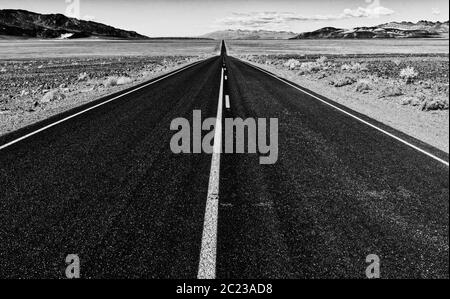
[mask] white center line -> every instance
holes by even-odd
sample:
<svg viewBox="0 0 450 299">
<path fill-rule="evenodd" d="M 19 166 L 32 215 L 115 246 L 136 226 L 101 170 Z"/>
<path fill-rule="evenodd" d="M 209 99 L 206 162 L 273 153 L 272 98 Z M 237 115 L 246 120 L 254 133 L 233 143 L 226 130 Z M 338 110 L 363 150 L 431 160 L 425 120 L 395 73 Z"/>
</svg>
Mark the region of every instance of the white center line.
<svg viewBox="0 0 450 299">
<path fill-rule="evenodd" d="M 208 192 L 205 214 L 202 241 L 198 274 L 198 279 L 216 279 L 216 264 L 217 242 L 218 212 L 219 199 L 220 161 L 222 149 L 222 123 L 224 70 L 222 67 L 220 89 L 219 94 L 217 116 L 216 120 L 213 153 L 212 158 Z"/>
<path fill-rule="evenodd" d="M 230 109 L 230 99 L 229 95 L 227 95 L 225 96 L 226 104 L 226 109 Z"/>
<path fill-rule="evenodd" d="M 396 140 L 418 151 L 439 162 L 443 164 L 449 168 L 449 162 L 446 161 L 425 150 L 420 148 L 405 140 L 392 134 L 385 130 L 364 120 L 359 117 L 336 106 L 298 87 L 271 73 L 251 64 L 241 60 L 240 61 L 247 65 L 264 73 L 306 94 L 313 98 L 318 100 L 327 105 L 332 107 L 337 110 L 363 123 Z"/>
</svg>

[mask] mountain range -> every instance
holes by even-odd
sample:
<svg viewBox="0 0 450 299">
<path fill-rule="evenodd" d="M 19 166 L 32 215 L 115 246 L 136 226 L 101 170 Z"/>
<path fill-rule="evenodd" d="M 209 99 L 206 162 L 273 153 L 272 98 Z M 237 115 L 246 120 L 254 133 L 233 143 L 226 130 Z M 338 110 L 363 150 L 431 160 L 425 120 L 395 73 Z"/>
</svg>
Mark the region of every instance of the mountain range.
<svg viewBox="0 0 450 299">
<path fill-rule="evenodd" d="M 296 37 L 297 35 L 296 33 L 284 31 L 278 31 L 256 30 L 242 30 L 229 30 L 217 31 L 203 35 L 202 38 L 206 38 L 218 40 L 285 40 Z"/>
<path fill-rule="evenodd" d="M 449 38 L 449 22 L 440 22 L 420 21 L 416 23 L 410 22 L 393 22 L 371 27 L 358 27 L 351 29 L 345 29 L 330 27 L 326 27 L 315 31 L 298 34 L 286 31 L 250 30 L 229 30 L 217 31 L 201 36 L 195 39 L 238 40 L 277 40 L 300 39 L 361 39 L 384 38 Z M 40 14 L 24 10 L 0 9 L 0 37 L 43 38 L 85 38 L 128 39 L 149 39 L 149 37 L 130 31 L 119 29 L 99 23 L 71 18 L 61 14 Z"/>
<path fill-rule="evenodd" d="M 410 22 L 393 22 L 371 27 L 358 27 L 351 29 L 345 29 L 330 27 L 326 27 L 315 31 L 298 34 L 291 32 L 284 31 L 250 30 L 228 30 L 212 32 L 201 37 L 219 40 L 259 40 L 316 39 L 360 39 L 383 38 L 448 38 L 449 26 L 449 22 L 440 22 L 420 21 L 416 23 Z"/>
<path fill-rule="evenodd" d="M 23 10 L 16 10 L 6 9 L 0 11 L 0 36 L 13 36 L 25 38 L 87 38 L 91 37 L 119 39 L 148 39 L 148 37 L 137 33 L 133 31 L 128 31 L 119 29 L 99 23 L 90 21 L 86 21 L 68 17 L 61 14 L 40 14 Z"/>
<path fill-rule="evenodd" d="M 449 28 L 449 22 L 440 22 L 420 21 L 416 23 L 408 22 L 393 22 L 371 27 L 358 27 L 351 29 L 345 29 L 330 27 L 326 27 L 315 31 L 302 33 L 290 39 L 361 39 L 384 38 L 448 38 Z"/>
</svg>

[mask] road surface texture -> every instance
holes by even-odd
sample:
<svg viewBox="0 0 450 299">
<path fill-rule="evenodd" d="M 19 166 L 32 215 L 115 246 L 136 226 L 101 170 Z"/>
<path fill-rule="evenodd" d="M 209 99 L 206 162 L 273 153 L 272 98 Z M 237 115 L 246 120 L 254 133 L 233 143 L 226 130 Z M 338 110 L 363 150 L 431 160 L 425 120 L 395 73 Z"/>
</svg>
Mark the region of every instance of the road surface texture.
<svg viewBox="0 0 450 299">
<path fill-rule="evenodd" d="M 223 53 L 222 57 L 214 57 L 27 137 L 0 150 L 0 278 L 65 278 L 67 254 L 76 254 L 81 258 L 81 278 L 197 278 L 205 228 L 211 219 L 205 219 L 211 171 L 211 154 L 173 154 L 170 148 L 172 120 L 181 117 L 192 120 L 193 110 L 201 110 L 203 118 L 216 117 L 222 81 L 231 108 L 223 107 L 223 118 L 277 118 L 279 122 L 279 158 L 275 165 L 260 165 L 259 154 L 221 154 L 220 165 L 217 232 L 211 240 L 218 243 L 210 265 L 214 278 L 366 278 L 366 257 L 372 253 L 380 257 L 381 278 L 449 278 L 449 262 L 449 172 L 447 155 L 351 111 L 347 111 L 387 131 L 430 154 L 426 154 L 259 70 Z M 6 144 L 56 121 L 58 117 L 2 138 L 0 144 Z M 59 116 L 64 118 L 89 106 Z M 224 60 L 226 81 L 221 75 Z"/>
</svg>

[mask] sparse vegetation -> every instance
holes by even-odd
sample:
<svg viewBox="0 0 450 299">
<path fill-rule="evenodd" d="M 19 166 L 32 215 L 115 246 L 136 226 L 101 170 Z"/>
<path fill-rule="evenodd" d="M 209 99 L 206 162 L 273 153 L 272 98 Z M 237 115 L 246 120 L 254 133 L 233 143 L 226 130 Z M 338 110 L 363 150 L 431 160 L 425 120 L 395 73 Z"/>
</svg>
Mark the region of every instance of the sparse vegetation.
<svg viewBox="0 0 450 299">
<path fill-rule="evenodd" d="M 329 59 L 325 56 L 320 56 L 322 57 L 319 57 L 316 61 L 317 64 L 321 65 L 325 65 L 328 60 Z"/>
<path fill-rule="evenodd" d="M 302 75 L 319 72 L 328 68 L 327 57 L 323 56 L 321 57 L 320 57 L 314 61 L 310 62 L 306 62 L 300 63 L 298 60 L 296 64 L 298 67 L 294 69 L 299 70 L 298 75 Z"/>
<path fill-rule="evenodd" d="M 51 115 L 119 90 L 134 83 L 138 83 L 183 64 L 192 61 L 195 57 L 179 56 L 169 56 L 165 57 L 117 57 L 93 58 L 95 57 L 43 59 L 0 60 L 0 70 L 5 69 L 5 72 L 0 72 L 0 112 L 1 116 L 0 127 L 0 134 L 16 129 L 25 124 L 30 120 L 42 119 Z"/>
<path fill-rule="evenodd" d="M 381 98 L 396 97 L 404 95 L 404 94 L 403 90 L 399 87 L 395 85 L 388 85 L 390 86 L 383 87 L 381 90 L 380 95 L 379 97 Z"/>
<path fill-rule="evenodd" d="M 105 80 L 104 85 L 106 87 L 113 87 L 118 85 L 117 82 L 117 78 L 115 77 L 109 77 Z"/>
<path fill-rule="evenodd" d="M 304 62 L 306 63 L 301 63 L 299 68 L 297 69 L 299 70 L 298 74 L 301 75 L 319 72 L 322 68 L 323 67 L 319 64 L 315 62 Z"/>
<path fill-rule="evenodd" d="M 300 63 L 299 61 L 294 59 L 291 59 L 287 61 L 284 65 L 285 66 L 289 69 L 292 70 L 296 69 L 299 65 L 300 67 Z"/>
<path fill-rule="evenodd" d="M 106 87 L 112 87 L 120 85 L 124 85 L 132 83 L 133 81 L 130 77 L 120 76 L 122 77 L 111 76 L 113 77 L 109 77 L 105 80 L 104 85 Z"/>
<path fill-rule="evenodd" d="M 89 75 L 85 72 L 81 73 L 78 77 L 78 81 L 85 81 L 89 79 Z"/>
<path fill-rule="evenodd" d="M 66 98 L 66 97 L 60 90 L 56 89 L 46 93 L 42 98 L 40 102 L 41 103 L 48 103 L 56 101 L 60 101 Z"/>
<path fill-rule="evenodd" d="M 342 87 L 354 84 L 357 80 L 355 78 L 347 76 L 346 76 L 342 78 L 341 78 L 336 81 L 333 81 L 332 80 L 331 85 L 334 85 L 336 87 Z"/>
<path fill-rule="evenodd" d="M 390 102 L 394 101 L 403 106 L 412 106 L 424 111 L 448 110 L 449 81 L 448 72 L 449 68 L 448 57 L 435 59 L 424 57 L 412 58 L 408 56 L 403 57 L 399 56 L 375 59 L 369 55 L 365 57 L 361 55 L 350 58 L 314 55 L 307 56 L 303 55 L 266 55 L 262 56 L 250 55 L 245 59 L 273 67 L 295 72 L 296 75 L 315 80 L 320 80 L 326 78 L 329 84 L 337 88 L 364 94 L 371 95 L 377 99 L 384 99 Z"/>
<path fill-rule="evenodd" d="M 407 97 L 402 100 L 402 105 L 408 105 L 418 107 L 423 111 L 449 110 L 449 99 L 443 97 L 439 98 L 427 97 L 422 94 L 418 94 L 420 95 Z"/>
<path fill-rule="evenodd" d="M 356 85 L 356 91 L 359 92 L 365 93 L 369 92 L 372 88 L 371 89 L 371 85 L 369 81 L 365 79 L 362 79 L 358 81 Z"/>
<path fill-rule="evenodd" d="M 420 98 L 411 96 L 404 98 L 403 99 L 401 103 L 403 105 L 415 106 L 419 106 L 422 102 Z"/>
<path fill-rule="evenodd" d="M 450 109 L 449 108 L 449 101 L 448 97 L 446 98 L 430 99 L 422 103 L 421 108 L 424 111 L 446 110 Z"/>
<path fill-rule="evenodd" d="M 367 67 L 359 63 L 355 62 L 354 62 L 350 64 L 346 63 L 341 66 L 341 70 L 344 71 L 348 71 L 358 73 L 358 72 L 367 71 Z"/>
<path fill-rule="evenodd" d="M 127 76 L 128 77 L 122 76 L 117 78 L 117 85 L 124 85 L 133 83 L 133 79 Z"/>
<path fill-rule="evenodd" d="M 402 69 L 399 74 L 400 78 L 405 79 L 407 83 L 411 83 L 418 77 L 419 73 L 412 67 L 407 67 L 403 69 Z"/>
</svg>

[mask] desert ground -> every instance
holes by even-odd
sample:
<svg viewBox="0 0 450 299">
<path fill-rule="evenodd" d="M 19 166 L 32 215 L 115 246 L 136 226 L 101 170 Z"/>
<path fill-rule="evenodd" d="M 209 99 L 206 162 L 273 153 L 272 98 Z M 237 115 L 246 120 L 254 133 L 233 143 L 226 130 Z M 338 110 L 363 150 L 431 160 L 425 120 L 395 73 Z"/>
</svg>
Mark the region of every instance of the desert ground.
<svg viewBox="0 0 450 299">
<path fill-rule="evenodd" d="M 242 59 L 331 99 L 356 111 L 373 118 L 448 153 L 449 149 L 449 55 L 448 40 L 397 40 L 393 41 L 381 40 L 379 41 L 317 41 L 298 41 L 294 44 L 284 43 L 284 48 L 276 52 L 272 43 L 262 42 L 249 42 L 237 41 L 229 43 L 230 53 Z"/>
<path fill-rule="evenodd" d="M 217 54 L 219 42 L 209 41 L 170 41 L 146 42 L 98 41 L 43 41 L 20 40 L 16 41 L 0 41 L 0 136 L 99 98 L 119 91 L 159 76 L 186 65 Z"/>
<path fill-rule="evenodd" d="M 247 54 L 254 55 L 265 55 L 269 54 L 278 55 L 284 54 L 291 55 L 343 55 L 366 54 L 428 54 L 432 53 L 449 54 L 449 41 L 444 39 L 379 39 L 361 40 L 343 39 L 337 40 L 321 39 L 319 40 L 278 40 L 274 41 L 266 40 L 233 40 L 227 41 L 228 50 L 231 55 L 243 55 Z"/>
</svg>

